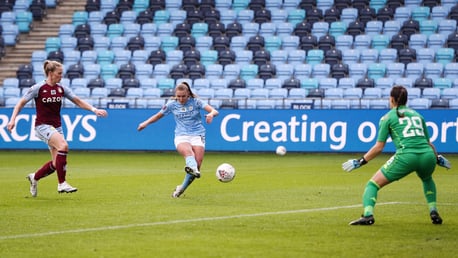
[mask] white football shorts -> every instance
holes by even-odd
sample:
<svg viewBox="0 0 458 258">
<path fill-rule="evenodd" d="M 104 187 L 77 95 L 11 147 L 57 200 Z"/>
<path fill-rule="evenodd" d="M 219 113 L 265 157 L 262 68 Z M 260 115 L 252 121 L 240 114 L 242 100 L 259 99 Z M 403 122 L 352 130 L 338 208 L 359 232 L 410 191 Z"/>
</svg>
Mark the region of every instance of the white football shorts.
<svg viewBox="0 0 458 258">
<path fill-rule="evenodd" d="M 200 146 L 205 147 L 205 136 L 175 136 L 174 142 L 176 147 L 181 143 L 189 143 L 193 146 Z"/>
<path fill-rule="evenodd" d="M 35 135 L 41 140 L 48 144 L 49 141 L 51 137 L 54 133 L 61 133 L 63 136 L 63 131 L 62 127 L 56 128 L 50 125 L 43 124 L 36 127 L 35 128 Z"/>
</svg>

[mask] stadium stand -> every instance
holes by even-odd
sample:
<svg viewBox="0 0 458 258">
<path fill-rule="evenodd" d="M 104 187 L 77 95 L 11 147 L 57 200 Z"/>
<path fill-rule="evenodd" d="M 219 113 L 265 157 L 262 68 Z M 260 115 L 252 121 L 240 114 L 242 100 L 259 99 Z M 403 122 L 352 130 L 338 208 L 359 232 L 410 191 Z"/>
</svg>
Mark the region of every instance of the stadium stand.
<svg viewBox="0 0 458 258">
<path fill-rule="evenodd" d="M 87 0 L 80 10 L 72 12 L 70 24 L 57 24 L 57 37 L 47 37 L 43 49 L 34 49 L 29 66 L 37 68 L 27 71 L 21 66 L 16 66 L 17 87 L 27 87 L 28 83 L 22 79 L 42 79 L 38 67 L 47 58 L 65 63 L 65 78 L 77 87 L 78 79 L 85 80 L 86 86 L 95 85 L 93 80 L 109 84 L 114 79 L 131 80 L 133 87 L 172 88 L 170 82 L 188 81 L 193 88 L 218 88 L 218 93 L 229 88 L 278 89 L 291 88 L 290 93 L 275 96 L 286 100 L 290 95 L 297 99 L 308 95 L 320 98 L 316 108 L 387 108 L 383 93 L 372 94 L 371 102 L 361 102 L 373 92 L 384 92 L 396 83 L 421 90 L 421 95 L 412 93 L 413 106 L 420 108 L 453 108 L 454 90 L 457 86 L 458 34 L 457 30 L 458 4 L 450 1 L 439 4 L 432 1 L 368 1 L 364 0 L 308 1 L 241 0 L 191 1 L 160 0 L 156 1 L 103 1 Z M 25 10 L 23 0 L 14 8 L 22 12 L 2 11 L 1 22 L 0 59 L 6 54 L 6 47 L 18 45 L 20 35 L 30 33 L 31 20 L 42 21 L 53 4 L 36 4 Z M 214 103 L 239 108 L 284 108 L 278 104 L 262 101 L 250 102 L 250 94 L 244 102 L 231 103 L 223 101 Z M 126 91 L 116 97 L 128 96 L 135 99 L 129 106 L 150 105 L 137 99 L 147 98 L 143 94 Z M 327 101 L 330 96 L 340 99 L 347 97 L 361 101 Z M 12 81 L 4 78 L 3 87 L 11 88 Z M 236 96 L 225 94 L 217 97 L 228 99 Z M 257 98 L 270 98 L 260 93 Z M 450 100 L 446 105 L 437 100 Z M 305 90 L 296 93 L 292 89 Z M 332 91 L 342 92 L 335 96 Z"/>
</svg>

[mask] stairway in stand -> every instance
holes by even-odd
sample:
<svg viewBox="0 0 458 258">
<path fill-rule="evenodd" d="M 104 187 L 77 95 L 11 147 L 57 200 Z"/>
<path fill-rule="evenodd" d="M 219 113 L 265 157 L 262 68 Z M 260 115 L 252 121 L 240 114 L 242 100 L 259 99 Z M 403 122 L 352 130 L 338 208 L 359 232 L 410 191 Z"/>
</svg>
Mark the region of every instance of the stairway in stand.
<svg viewBox="0 0 458 258">
<path fill-rule="evenodd" d="M 60 26 L 63 24 L 71 24 L 74 11 L 84 11 L 86 1 L 76 0 L 60 0 L 55 8 L 47 8 L 47 16 L 41 21 L 34 21 L 32 30 L 28 33 L 23 33 L 19 35 L 19 42 L 13 47 L 7 47 L 6 54 L 0 61 L 0 87 L 2 86 L 5 78 L 12 77 L 16 77 L 16 72 L 20 64 L 26 64 L 30 63 L 32 54 L 34 50 L 44 50 L 45 42 L 48 37 L 57 37 L 59 32 Z"/>
</svg>

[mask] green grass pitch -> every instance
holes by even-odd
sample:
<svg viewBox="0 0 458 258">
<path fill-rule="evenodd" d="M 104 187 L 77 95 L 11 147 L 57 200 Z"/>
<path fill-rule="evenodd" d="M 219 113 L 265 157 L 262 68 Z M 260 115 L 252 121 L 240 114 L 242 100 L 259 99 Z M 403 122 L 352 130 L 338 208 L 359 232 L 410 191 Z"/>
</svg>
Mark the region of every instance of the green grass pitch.
<svg viewBox="0 0 458 258">
<path fill-rule="evenodd" d="M 372 226 L 349 226 L 348 222 L 359 217 L 362 211 L 361 198 L 365 184 L 375 171 L 389 158 L 388 154 L 381 155 L 365 166 L 351 173 L 342 172 L 341 163 L 350 158 L 357 158 L 362 154 L 289 153 L 285 156 L 277 156 L 273 153 L 207 153 L 202 168 L 202 178 L 196 180 L 181 198 L 173 199 L 170 194 L 183 179 L 184 159 L 174 152 L 94 152 L 72 151 L 68 158 L 68 182 L 78 188 L 78 192 L 71 194 L 58 194 L 56 174 L 39 182 L 38 197 L 30 198 L 28 181 L 24 177 L 49 159 L 49 153 L 44 151 L 1 151 L 0 159 L 0 257 L 240 257 L 455 257 L 458 232 L 458 200 L 456 167 L 448 171 L 438 166 L 434 175 L 438 191 L 438 206 L 444 225 L 431 225 L 419 179 L 413 174 L 382 189 L 379 193 L 375 214 L 376 223 Z M 217 182 L 215 175 L 215 168 L 223 162 L 231 163 L 237 170 L 236 178 L 230 183 Z M 454 167 L 458 166 L 458 155 L 446 155 Z"/>
</svg>

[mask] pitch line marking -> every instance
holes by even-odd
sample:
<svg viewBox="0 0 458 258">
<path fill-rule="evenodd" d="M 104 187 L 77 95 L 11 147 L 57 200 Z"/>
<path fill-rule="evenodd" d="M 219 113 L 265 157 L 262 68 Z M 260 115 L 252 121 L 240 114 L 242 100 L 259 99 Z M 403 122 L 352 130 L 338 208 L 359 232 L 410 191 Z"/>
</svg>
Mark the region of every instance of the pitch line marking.
<svg viewBox="0 0 458 258">
<path fill-rule="evenodd" d="M 39 233 L 22 234 L 18 235 L 4 236 L 0 236 L 0 240 L 18 239 L 27 238 L 42 237 L 47 236 L 67 234 L 76 233 L 81 233 L 101 231 L 114 230 L 124 229 L 138 227 L 148 227 L 164 225 L 168 225 L 184 223 L 189 223 L 205 221 L 211 221 L 224 220 L 238 218 L 244 218 L 286 214 L 305 213 L 326 211 L 330 211 L 334 210 L 356 208 L 361 207 L 361 204 L 355 204 L 357 205 L 337 206 L 331 207 L 317 208 L 294 210 L 284 211 L 270 212 L 266 212 L 250 214 L 245 214 L 226 216 L 214 217 L 198 218 L 182 220 L 176 220 L 157 222 L 145 223 L 141 223 L 122 225 L 109 226 L 92 228 L 78 229 L 58 231 L 54 231 Z M 400 204 L 403 202 L 386 202 L 384 203 L 378 203 L 377 206 L 382 205 L 389 205 Z"/>
</svg>

